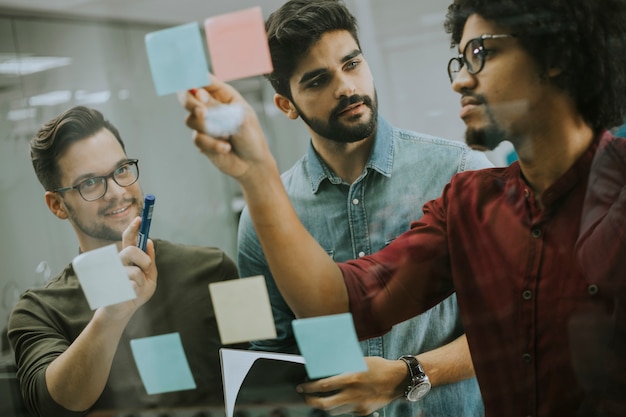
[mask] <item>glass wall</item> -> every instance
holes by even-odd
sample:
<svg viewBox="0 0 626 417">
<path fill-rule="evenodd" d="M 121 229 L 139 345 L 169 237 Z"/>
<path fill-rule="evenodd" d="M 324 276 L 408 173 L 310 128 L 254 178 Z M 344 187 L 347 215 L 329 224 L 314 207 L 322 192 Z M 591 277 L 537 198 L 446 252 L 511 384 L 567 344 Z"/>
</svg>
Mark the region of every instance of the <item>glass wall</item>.
<svg viewBox="0 0 626 417">
<path fill-rule="evenodd" d="M 41 125 L 71 106 L 82 104 L 98 109 L 120 130 L 129 157 L 139 159 L 141 185 L 144 192 L 155 194 L 157 198 L 150 236 L 188 244 L 219 247 L 235 260 L 237 223 L 243 200 L 235 182 L 218 172 L 192 144 L 191 133 L 184 123 L 186 114 L 174 96 L 156 96 L 145 50 L 144 37 L 148 33 L 165 27 L 157 25 L 7 15 L 0 18 L 0 234 L 4 242 L 0 257 L 0 325 L 4 331 L 9 314 L 20 293 L 28 288 L 39 287 L 62 270 L 78 253 L 78 243 L 69 223 L 55 218 L 45 205 L 44 192 L 33 171 L 28 152 L 28 142 Z M 387 1 L 346 0 L 359 21 L 361 44 L 374 74 L 382 115 L 396 126 L 462 141 L 463 124 L 458 117 L 458 97 L 449 87 L 445 66 L 452 53 L 447 53 L 448 39 L 441 26 L 444 10 L 440 2 L 395 1 L 392 8 Z M 272 150 L 282 171 L 290 167 L 308 148 L 308 135 L 300 121 L 291 121 L 276 109 L 272 100 L 274 92 L 262 76 L 233 82 L 257 111 Z M 3 361 L 11 361 L 8 343 L 4 337 L 0 341 Z M 492 159 L 498 164 L 503 158 L 495 152 Z"/>
</svg>

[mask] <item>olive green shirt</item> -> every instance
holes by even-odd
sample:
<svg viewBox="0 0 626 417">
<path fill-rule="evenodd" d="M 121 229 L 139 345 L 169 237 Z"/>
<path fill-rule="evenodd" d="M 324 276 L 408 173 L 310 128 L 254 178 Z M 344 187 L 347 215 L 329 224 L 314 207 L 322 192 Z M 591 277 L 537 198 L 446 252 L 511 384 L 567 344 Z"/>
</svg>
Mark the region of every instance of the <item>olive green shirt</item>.
<svg viewBox="0 0 626 417">
<path fill-rule="evenodd" d="M 161 240 L 154 240 L 158 274 L 157 289 L 152 298 L 137 310 L 125 329 L 119 344 L 105 389 L 91 410 L 143 410 L 155 407 L 167 407 L 223 404 L 223 397 L 219 351 L 221 344 L 208 288 L 208 283 L 238 278 L 235 263 L 220 249 L 176 244 Z M 50 417 L 80 416 L 88 412 L 77 413 L 64 409 L 51 398 L 45 382 L 45 372 L 48 365 L 68 348 L 90 321 L 94 313 L 89 306 L 71 264 L 43 288 L 27 290 L 10 315 L 8 334 L 16 359 L 18 377 L 26 406 L 34 415 Z M 147 394 L 134 361 L 130 345 L 132 339 L 164 334 L 178 332 L 196 384 L 196 389 L 152 395 Z"/>
</svg>

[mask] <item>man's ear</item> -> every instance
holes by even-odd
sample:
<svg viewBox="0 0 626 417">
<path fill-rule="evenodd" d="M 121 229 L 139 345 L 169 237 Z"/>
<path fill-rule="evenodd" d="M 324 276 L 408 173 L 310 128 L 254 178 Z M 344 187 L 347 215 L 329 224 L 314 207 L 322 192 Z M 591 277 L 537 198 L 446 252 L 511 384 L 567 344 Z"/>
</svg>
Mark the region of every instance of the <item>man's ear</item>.
<svg viewBox="0 0 626 417">
<path fill-rule="evenodd" d="M 279 94 L 274 94 L 274 103 L 278 109 L 282 111 L 289 118 L 294 120 L 298 118 L 299 114 L 297 110 L 291 101 L 291 100 L 284 96 Z"/>
<path fill-rule="evenodd" d="M 64 205 L 58 193 L 53 192 L 49 191 L 45 191 L 45 198 L 46 204 L 51 212 L 60 219 L 64 220 L 68 218 L 68 215 Z"/>
</svg>

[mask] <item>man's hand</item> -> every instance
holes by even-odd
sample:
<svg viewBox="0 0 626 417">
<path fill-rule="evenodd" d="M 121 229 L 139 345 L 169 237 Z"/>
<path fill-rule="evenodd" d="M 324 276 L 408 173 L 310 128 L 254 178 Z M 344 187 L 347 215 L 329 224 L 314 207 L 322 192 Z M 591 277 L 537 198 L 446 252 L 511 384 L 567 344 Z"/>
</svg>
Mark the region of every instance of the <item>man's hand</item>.
<svg viewBox="0 0 626 417">
<path fill-rule="evenodd" d="M 402 396 L 404 392 L 408 369 L 405 363 L 397 360 L 389 360 L 379 357 L 365 357 L 369 370 L 365 372 L 339 375 L 299 385 L 297 391 L 305 395 L 306 403 L 312 407 L 325 410 L 332 415 L 336 415 L 348 413 L 359 415 L 367 415 L 383 407 L 392 401 Z M 322 394 L 337 391 L 337 393 L 327 396 Z"/>
<path fill-rule="evenodd" d="M 211 84 L 197 91 L 193 95 L 190 91 L 179 95 L 179 99 L 185 108 L 190 112 L 186 119 L 186 125 L 194 131 L 193 137 L 195 145 L 211 160 L 218 169 L 241 182 L 257 179 L 264 174 L 264 169 L 277 170 L 275 161 L 269 150 L 266 140 L 257 116 L 252 108 L 234 88 L 211 75 Z M 243 122 L 237 133 L 228 137 L 213 137 L 206 133 L 204 116 L 207 109 L 221 104 L 235 104 L 241 106 L 244 110 L 244 117 Z"/>
<path fill-rule="evenodd" d="M 122 249 L 119 254 L 137 297 L 132 300 L 100 308 L 98 312 L 100 316 L 115 319 L 130 318 L 138 308 L 144 304 L 152 297 L 156 290 L 157 282 L 157 271 L 155 261 L 154 243 L 148 238 L 146 249 L 146 253 L 136 246 L 141 222 L 141 217 L 136 217 L 125 230 L 122 237 Z"/>
<path fill-rule="evenodd" d="M 123 233 L 120 256 L 137 295 L 136 299 L 98 308 L 91 320 L 72 344 L 47 367 L 45 376 L 48 392 L 57 403 L 69 410 L 80 412 L 90 409 L 102 394 L 108 378 L 112 362 L 122 334 L 128 322 L 137 309 L 151 298 L 156 290 L 157 278 L 154 245 L 152 241 L 148 239 L 146 253 L 136 246 L 141 218 L 137 216 Z"/>
</svg>

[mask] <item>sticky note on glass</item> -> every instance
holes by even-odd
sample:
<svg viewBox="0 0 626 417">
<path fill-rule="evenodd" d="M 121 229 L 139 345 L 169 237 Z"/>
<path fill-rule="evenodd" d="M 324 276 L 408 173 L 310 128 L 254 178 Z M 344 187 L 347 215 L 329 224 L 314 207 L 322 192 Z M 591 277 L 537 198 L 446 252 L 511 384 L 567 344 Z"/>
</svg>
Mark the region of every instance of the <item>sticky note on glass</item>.
<svg viewBox="0 0 626 417">
<path fill-rule="evenodd" d="M 261 7 L 254 7 L 247 9 L 222 15 L 207 18 L 204 23 L 206 37 L 213 73 L 222 80 L 227 81 L 258 75 L 271 73 L 273 70 Z"/>
<path fill-rule="evenodd" d="M 292 325 L 297 343 L 301 353 L 305 360 L 305 365 L 309 378 L 316 379 L 344 373 L 367 371 L 367 368 L 350 313 L 340 314 L 293 320 Z"/>
<path fill-rule="evenodd" d="M 205 86 L 210 84 L 208 64 L 198 23 L 193 22 L 149 33 L 145 36 L 145 42 L 150 67 L 155 87 L 158 95 L 164 95 L 199 87 Z"/>
<path fill-rule="evenodd" d="M 167 392 L 195 389 L 196 385 L 187 360 L 179 333 L 170 333 L 161 335 L 131 340 L 130 345 L 141 378 L 148 394 L 157 394 Z"/>
<path fill-rule="evenodd" d="M 237 343 L 255 340 L 272 339 L 276 338 L 276 330 L 264 276 L 255 276 L 247 278 L 229 280 L 208 284 L 221 340 L 223 344 Z"/>
<path fill-rule="evenodd" d="M 73 268 L 78 278 L 89 305 L 92 310 L 102 307 L 134 299 L 136 295 L 125 269 L 122 263 L 115 244 L 107 246 L 86 252 L 79 255 L 72 261 Z"/>
</svg>

